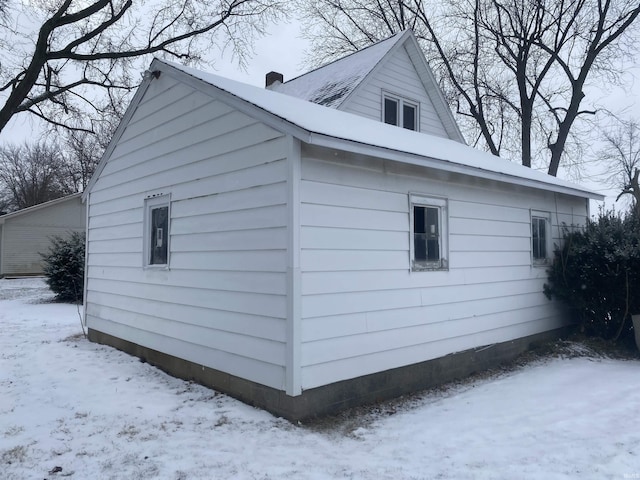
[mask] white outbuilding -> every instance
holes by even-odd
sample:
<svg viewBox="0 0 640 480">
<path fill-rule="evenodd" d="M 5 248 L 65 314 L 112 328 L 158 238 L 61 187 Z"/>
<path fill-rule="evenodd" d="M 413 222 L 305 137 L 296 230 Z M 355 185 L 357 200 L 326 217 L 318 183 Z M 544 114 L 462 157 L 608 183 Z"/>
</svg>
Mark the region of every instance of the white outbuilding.
<svg viewBox="0 0 640 480">
<path fill-rule="evenodd" d="M 42 254 L 47 253 L 51 244 L 52 237 L 64 237 L 73 232 L 84 232 L 86 227 L 86 212 L 80 194 L 78 193 L 23 209 L 0 216 L 0 277 L 32 275 L 42 275 L 43 271 Z"/>
<path fill-rule="evenodd" d="M 193 379 L 287 418 L 301 419 L 431 386 L 513 357 L 535 342 L 556 336 L 571 322 L 561 307 L 543 296 L 547 266 L 562 225 L 581 225 L 589 215 L 589 199 L 601 197 L 581 187 L 469 147 L 464 142 L 411 32 L 406 32 L 290 82 L 275 81 L 265 90 L 160 60 L 154 60 L 84 195 L 88 209 L 85 317 L 91 339 L 130 352 L 178 376 Z"/>
</svg>

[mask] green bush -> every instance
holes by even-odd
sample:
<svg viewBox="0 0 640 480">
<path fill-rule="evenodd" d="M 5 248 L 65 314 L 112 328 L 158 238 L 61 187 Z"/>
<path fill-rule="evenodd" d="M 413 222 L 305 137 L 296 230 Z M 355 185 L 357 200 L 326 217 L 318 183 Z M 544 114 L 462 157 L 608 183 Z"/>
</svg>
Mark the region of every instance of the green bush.
<svg viewBox="0 0 640 480">
<path fill-rule="evenodd" d="M 84 277 L 85 237 L 84 233 L 72 232 L 69 236 L 65 237 L 56 236 L 51 239 L 51 245 L 48 252 L 42 255 L 44 263 L 44 274 L 46 278 L 46 282 L 59 301 L 81 303 L 83 299 Z"/>
<path fill-rule="evenodd" d="M 614 340 L 628 338 L 632 335 L 631 315 L 640 313 L 640 221 L 630 214 L 622 217 L 610 212 L 601 212 L 599 217 L 580 229 L 564 228 L 564 241 L 561 248 L 556 247 L 553 261 L 548 271 L 548 282 L 545 286 L 545 293 L 548 298 L 555 297 L 570 307 L 585 334 L 591 336 Z"/>
</svg>

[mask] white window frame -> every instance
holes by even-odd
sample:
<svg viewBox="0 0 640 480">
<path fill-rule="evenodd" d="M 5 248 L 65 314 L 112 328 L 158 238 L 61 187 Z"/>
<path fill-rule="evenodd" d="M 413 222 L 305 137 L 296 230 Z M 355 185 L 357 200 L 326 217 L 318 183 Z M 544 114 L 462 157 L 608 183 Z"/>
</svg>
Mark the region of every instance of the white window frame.
<svg viewBox="0 0 640 480">
<path fill-rule="evenodd" d="M 170 246 L 171 212 L 171 198 L 170 194 L 155 194 L 144 199 L 144 223 L 143 246 L 143 268 L 153 268 L 168 269 L 170 262 L 170 254 L 171 250 Z M 167 232 L 163 234 L 163 240 L 167 245 L 167 258 L 166 263 L 162 264 L 151 263 L 151 229 L 152 209 L 167 207 L 167 212 L 168 216 L 167 223 Z"/>
<path fill-rule="evenodd" d="M 419 102 L 413 101 L 387 92 L 383 92 L 382 97 L 382 122 L 385 123 L 386 109 L 386 104 L 385 100 L 389 99 L 397 102 L 397 116 L 398 122 L 397 126 L 404 128 L 404 121 L 403 108 L 405 104 L 415 108 L 415 130 L 410 131 L 420 131 L 420 119 Z"/>
<path fill-rule="evenodd" d="M 531 210 L 530 215 L 531 220 L 530 223 L 530 235 L 531 261 L 533 266 L 548 266 L 551 260 L 551 249 L 552 245 L 551 236 L 552 227 L 551 220 L 551 213 L 549 212 L 535 210 Z M 545 249 L 545 254 L 544 258 L 534 258 L 534 224 L 536 220 L 543 220 L 545 223 L 545 237 L 544 241 Z"/>
<path fill-rule="evenodd" d="M 410 232 L 410 255 L 411 271 L 415 272 L 443 270 L 448 270 L 449 266 L 448 237 L 448 200 L 445 198 L 429 196 L 423 194 L 409 193 L 409 200 Z M 439 259 L 436 261 L 419 261 L 415 259 L 415 246 L 414 217 L 415 207 L 438 208 L 439 239 Z"/>
</svg>

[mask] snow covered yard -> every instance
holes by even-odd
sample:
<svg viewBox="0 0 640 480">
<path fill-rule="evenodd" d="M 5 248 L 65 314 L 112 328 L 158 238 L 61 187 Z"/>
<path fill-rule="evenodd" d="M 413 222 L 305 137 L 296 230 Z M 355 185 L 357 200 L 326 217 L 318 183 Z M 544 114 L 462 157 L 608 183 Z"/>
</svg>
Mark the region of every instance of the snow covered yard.
<svg viewBox="0 0 640 480">
<path fill-rule="evenodd" d="M 322 423 L 322 427 L 296 426 L 201 386 L 181 381 L 114 349 L 89 343 L 82 337 L 76 306 L 50 303 L 51 295 L 41 279 L 0 280 L 0 479 L 74 478 L 79 479 L 280 479 L 314 479 L 337 478 L 368 479 L 567 479 L 640 478 L 640 362 L 593 358 L 549 359 L 506 374 L 418 396 L 394 408 L 379 408 L 346 420 Z"/>
</svg>

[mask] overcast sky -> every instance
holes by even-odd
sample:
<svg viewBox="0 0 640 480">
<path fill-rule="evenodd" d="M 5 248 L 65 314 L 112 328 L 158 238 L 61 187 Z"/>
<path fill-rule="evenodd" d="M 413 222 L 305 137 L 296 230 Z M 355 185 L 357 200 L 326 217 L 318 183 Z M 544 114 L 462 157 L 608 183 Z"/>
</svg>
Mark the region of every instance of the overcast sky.
<svg viewBox="0 0 640 480">
<path fill-rule="evenodd" d="M 299 24 L 294 23 L 282 23 L 272 27 L 268 35 L 259 41 L 255 47 L 255 54 L 249 62 L 247 70 L 243 71 L 227 57 L 216 63 L 216 73 L 222 76 L 254 85 L 264 87 L 265 75 L 270 71 L 276 71 L 283 74 L 285 81 L 304 73 L 303 63 L 305 50 L 309 44 L 301 37 Z"/>
</svg>

